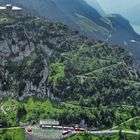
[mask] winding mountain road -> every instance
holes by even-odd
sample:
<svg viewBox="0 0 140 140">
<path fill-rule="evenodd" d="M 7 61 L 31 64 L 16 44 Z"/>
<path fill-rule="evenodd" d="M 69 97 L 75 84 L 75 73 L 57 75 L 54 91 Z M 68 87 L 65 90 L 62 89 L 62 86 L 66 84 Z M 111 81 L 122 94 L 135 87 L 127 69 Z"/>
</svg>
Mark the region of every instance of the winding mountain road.
<svg viewBox="0 0 140 140">
<path fill-rule="evenodd" d="M 117 130 L 112 130 L 114 131 L 110 130 L 106 130 L 108 131 L 88 131 L 86 132 L 92 135 L 103 136 L 107 136 L 117 134 L 121 131 Z M 128 131 L 122 130 L 121 133 L 135 135 L 140 135 L 140 132 Z M 83 132 L 79 132 L 73 131 L 72 133 L 65 136 L 63 136 L 63 138 L 67 138 L 75 135 L 76 134 L 82 133 Z"/>
<path fill-rule="evenodd" d="M 121 123 L 121 124 L 114 126 L 112 129 L 118 128 L 120 126 L 131 121 L 136 119 L 140 119 L 140 117 L 138 116 L 131 118 L 130 119 L 126 121 Z"/>
</svg>

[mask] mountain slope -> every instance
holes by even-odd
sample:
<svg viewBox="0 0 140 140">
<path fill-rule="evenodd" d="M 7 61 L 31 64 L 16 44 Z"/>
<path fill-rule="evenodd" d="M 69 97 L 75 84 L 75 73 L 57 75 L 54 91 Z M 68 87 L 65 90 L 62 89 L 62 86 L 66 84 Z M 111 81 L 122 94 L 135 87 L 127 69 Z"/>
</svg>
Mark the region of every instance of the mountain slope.
<svg viewBox="0 0 140 140">
<path fill-rule="evenodd" d="M 46 96 L 49 90 L 54 96 L 59 97 L 63 96 L 63 99 L 73 99 L 79 98 L 79 93 L 84 93 L 83 85 L 89 83 L 89 85 L 94 78 L 99 80 L 95 86 L 97 89 L 101 82 L 104 89 L 105 83 L 109 86 L 111 86 L 110 84 L 105 82 L 104 80 L 113 77 L 116 79 L 134 80 L 138 78 L 137 73 L 136 73 L 131 55 L 126 51 L 117 47 L 95 41 L 93 42 L 82 36 L 78 34 L 78 33 L 59 23 L 50 23 L 38 18 L 24 18 L 20 20 L 7 17 L 8 21 L 1 22 L 1 28 L 0 32 L 1 38 L 1 78 L 1 97 L 9 95 L 12 91 L 14 97 L 25 97 L 30 95 L 42 96 Z M 91 89 L 87 86 L 87 97 L 91 94 L 95 92 L 95 89 Z M 103 76 L 103 73 L 107 73 L 108 70 L 111 73 Z M 0 15 L 4 18 L 8 15 Z M 73 94 L 77 94 L 77 96 L 73 96 Z M 68 97 L 69 91 L 71 93 Z M 104 77 L 106 79 L 102 79 Z M 63 88 L 60 86 L 64 86 Z M 67 92 L 67 88 L 69 89 Z"/>
<path fill-rule="evenodd" d="M 115 14 L 113 14 L 107 17 L 112 21 L 112 25 L 114 28 L 113 35 L 115 36 L 111 39 L 117 40 L 119 41 L 116 41 L 117 42 L 119 43 L 120 40 L 120 43 L 124 43 L 122 42 L 127 41 L 134 39 L 135 40 L 139 40 L 139 36 L 136 34 L 134 30 L 129 23 L 128 20 L 124 19 L 121 15 Z M 114 41 L 111 42 L 116 42 Z"/>
<path fill-rule="evenodd" d="M 53 0 L 53 1 L 59 8 L 60 9 L 67 15 L 69 15 L 69 18 L 77 25 L 76 29 L 83 32 L 83 33 L 93 37 L 94 35 L 94 38 L 102 39 L 104 40 L 108 35 L 108 29 L 110 29 L 110 25 L 102 20 L 101 16 L 96 10 L 91 7 L 85 2 L 83 0 L 79 0 L 75 1 L 76 0 L 71 1 L 59 0 L 60 1 Z M 73 27 L 72 25 L 68 24 L 69 25 Z"/>
<path fill-rule="evenodd" d="M 37 15 L 42 16 L 52 21 L 58 21 L 68 25 L 72 27 L 86 35 L 91 37 L 95 39 L 102 40 L 108 42 L 108 41 L 114 44 L 118 44 L 127 49 L 133 54 L 139 65 L 140 63 L 139 54 L 140 50 L 139 45 L 140 40 L 140 36 L 135 33 L 134 32 L 130 25 L 128 21 L 122 17 L 120 18 L 119 14 L 112 17 L 104 17 L 99 14 L 94 8 L 88 5 L 85 1 L 81 0 L 66 0 L 36 0 L 37 1 L 32 0 L 28 1 L 29 0 L 22 0 L 16 1 L 18 0 L 13 0 L 13 3 L 19 5 L 34 15 Z M 0 3 L 6 3 L 5 1 L 1 1 Z M 124 28 L 124 24 L 126 27 L 128 28 Z M 131 40 L 136 40 L 134 41 Z"/>
<path fill-rule="evenodd" d="M 37 1 L 32 0 L 28 1 L 30 0 L 13 0 L 13 4 L 19 5 L 20 6 L 24 8 L 25 10 L 34 15 L 42 16 L 45 17 L 50 20 L 61 20 L 62 22 L 71 23 L 71 19 L 70 21 L 69 18 L 65 15 L 66 14 L 62 12 L 52 1 L 48 0 L 35 0 Z M 10 0 L 4 1 L 6 0 L 2 0 L 1 2 L 0 0 L 0 4 L 3 5 L 8 3 L 9 1 Z"/>
<path fill-rule="evenodd" d="M 102 15 L 106 14 L 105 13 L 99 3 L 95 0 L 85 0 L 86 2 L 94 8 Z"/>
<path fill-rule="evenodd" d="M 93 127 L 97 129 L 109 128 L 116 124 L 120 123 L 134 116 L 138 115 L 139 111 L 135 106 L 139 106 L 140 93 L 139 95 L 140 87 L 140 81 L 138 72 L 136 70 L 133 56 L 127 51 L 117 46 L 111 45 L 97 40 L 93 41 L 88 38 L 81 35 L 67 26 L 57 22 L 50 22 L 38 17 L 30 17 L 32 16 L 17 18 L 0 12 L 0 60 L 0 91 L 1 105 L 0 109 L 1 111 L 0 115 L 2 119 L 0 123 L 0 127 L 15 126 L 21 121 L 29 121 L 33 119 L 39 120 L 46 118 L 55 119 L 60 121 L 61 125 L 70 125 L 78 123 L 83 119 L 87 122 L 88 127 Z M 53 105 L 46 99 L 51 99 Z M 14 111 L 12 110 L 14 105 Z"/>
<path fill-rule="evenodd" d="M 86 4 L 82 1 L 73 1 L 69 4 L 66 3 L 65 0 L 58 0 L 60 1 L 53 0 L 54 4 L 55 2 L 57 6 L 65 12 L 63 13 L 68 13 L 73 20 L 74 18 L 75 23 L 77 23 L 77 25 L 83 33 L 88 35 L 94 38 L 103 40 L 114 44 L 118 44 L 129 50 L 134 56 L 136 59 L 138 64 L 140 64 L 139 54 L 140 52 L 139 44 L 140 40 L 140 36 L 137 34 L 135 32 L 131 26 L 129 22 L 120 15 L 115 14 L 110 16 L 104 17 L 103 17 L 100 15 L 92 8 L 88 5 Z M 135 40 L 135 42 L 130 41 L 132 40 Z M 74 8 L 73 5 L 76 5 Z M 82 11 L 83 9 L 84 11 L 84 12 Z M 93 16 L 94 14 L 94 18 Z"/>
</svg>

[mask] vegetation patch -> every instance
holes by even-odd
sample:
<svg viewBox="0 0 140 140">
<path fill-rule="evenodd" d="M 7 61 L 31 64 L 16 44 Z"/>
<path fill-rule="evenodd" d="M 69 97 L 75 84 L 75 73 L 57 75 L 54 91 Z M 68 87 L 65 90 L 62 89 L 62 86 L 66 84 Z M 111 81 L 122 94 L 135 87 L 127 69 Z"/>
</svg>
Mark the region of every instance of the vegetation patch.
<svg viewBox="0 0 140 140">
<path fill-rule="evenodd" d="M 131 135 L 121 134 L 122 133 L 110 136 L 101 136 L 91 135 L 86 133 L 84 134 L 78 134 L 74 136 L 67 139 L 65 140 L 139 140 L 140 136 Z"/>
<path fill-rule="evenodd" d="M 132 118 L 124 122 L 117 126 L 113 127 L 114 130 L 127 130 L 136 131 L 140 132 L 140 117 L 136 117 Z"/>
<path fill-rule="evenodd" d="M 25 131 L 24 129 L 11 129 L 7 130 L 9 129 L 5 130 L 1 130 L 0 128 L 0 140 L 26 140 Z"/>
</svg>

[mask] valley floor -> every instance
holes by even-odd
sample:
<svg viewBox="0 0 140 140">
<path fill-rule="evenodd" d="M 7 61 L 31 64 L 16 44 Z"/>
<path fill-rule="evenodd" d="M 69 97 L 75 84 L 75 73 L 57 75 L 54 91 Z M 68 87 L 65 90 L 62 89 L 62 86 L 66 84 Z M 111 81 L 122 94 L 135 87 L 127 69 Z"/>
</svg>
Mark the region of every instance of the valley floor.
<svg viewBox="0 0 140 140">
<path fill-rule="evenodd" d="M 5 138 L 8 138 L 14 140 L 26 140 L 26 136 L 23 127 L 16 127 L 20 124 L 14 120 L 20 119 L 20 121 L 24 123 L 28 122 L 28 120 L 35 119 L 37 120 L 37 126 L 32 126 L 34 127 L 29 126 L 29 128 L 31 127 L 33 131 L 32 135 L 29 136 L 33 136 L 48 139 L 65 138 L 62 136 L 63 128 L 62 130 L 50 129 L 41 129 L 38 124 L 39 120 L 44 119 L 49 119 L 54 118 L 59 119 L 63 119 L 64 120 L 62 115 L 62 118 L 60 117 L 65 111 L 73 110 L 74 108 L 75 114 L 76 114 L 79 109 L 83 112 L 88 111 L 92 113 L 93 113 L 95 113 L 91 111 L 95 111 L 99 109 L 100 108 L 87 107 L 85 106 L 79 105 L 74 103 L 76 102 L 61 102 L 61 104 L 55 103 L 55 105 L 52 101 L 48 100 L 37 100 L 33 98 L 30 98 L 22 102 L 17 101 L 14 99 L 9 99 L 11 98 L 3 100 L 2 99 L 0 106 L 0 111 L 1 109 L 0 116 L 1 121 L 0 124 L 0 140 L 5 140 Z M 134 111 L 134 106 L 126 105 L 122 105 L 120 109 L 119 107 L 120 106 L 107 106 L 109 108 L 119 108 L 117 115 L 122 115 L 125 117 L 120 122 L 115 124 L 111 127 L 108 127 L 103 129 L 99 129 L 95 131 L 95 129 L 89 128 L 89 130 L 94 130 L 92 131 L 86 131 L 86 133 L 90 134 L 90 140 L 106 140 L 106 136 L 107 137 L 111 140 L 118 139 L 119 135 L 125 135 L 129 137 L 134 137 L 135 139 L 131 139 L 133 140 L 139 140 L 140 130 L 140 118 L 138 114 L 137 115 L 133 114 L 135 110 Z M 85 133 L 81 133 L 73 131 L 68 137 L 75 135 L 73 138 L 69 138 L 68 140 L 77 140 L 78 136 L 79 140 L 83 140 L 85 138 L 83 138 Z M 106 106 L 103 107 L 99 107 L 106 110 Z M 67 121 L 73 121 L 73 117 L 72 119 Z M 38 113 L 38 118 L 34 118 L 37 117 L 37 111 Z M 129 110 L 130 111 L 132 115 L 129 114 Z M 27 130 L 28 126 L 24 129 Z M 64 126 L 68 126 L 66 123 Z M 131 140 L 130 138 L 127 140 Z M 69 116 L 69 114 L 66 115 Z M 58 116 L 58 118 L 55 117 Z"/>
</svg>

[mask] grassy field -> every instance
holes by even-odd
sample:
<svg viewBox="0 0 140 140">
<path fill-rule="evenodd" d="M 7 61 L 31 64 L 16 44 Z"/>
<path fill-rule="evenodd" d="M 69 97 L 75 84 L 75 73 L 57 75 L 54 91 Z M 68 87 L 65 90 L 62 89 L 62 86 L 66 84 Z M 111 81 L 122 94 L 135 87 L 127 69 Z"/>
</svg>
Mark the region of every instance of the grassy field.
<svg viewBox="0 0 140 140">
<path fill-rule="evenodd" d="M 14 129 L 10 130 L 0 130 L 0 140 L 26 140 L 25 133 L 24 129 Z"/>
</svg>

